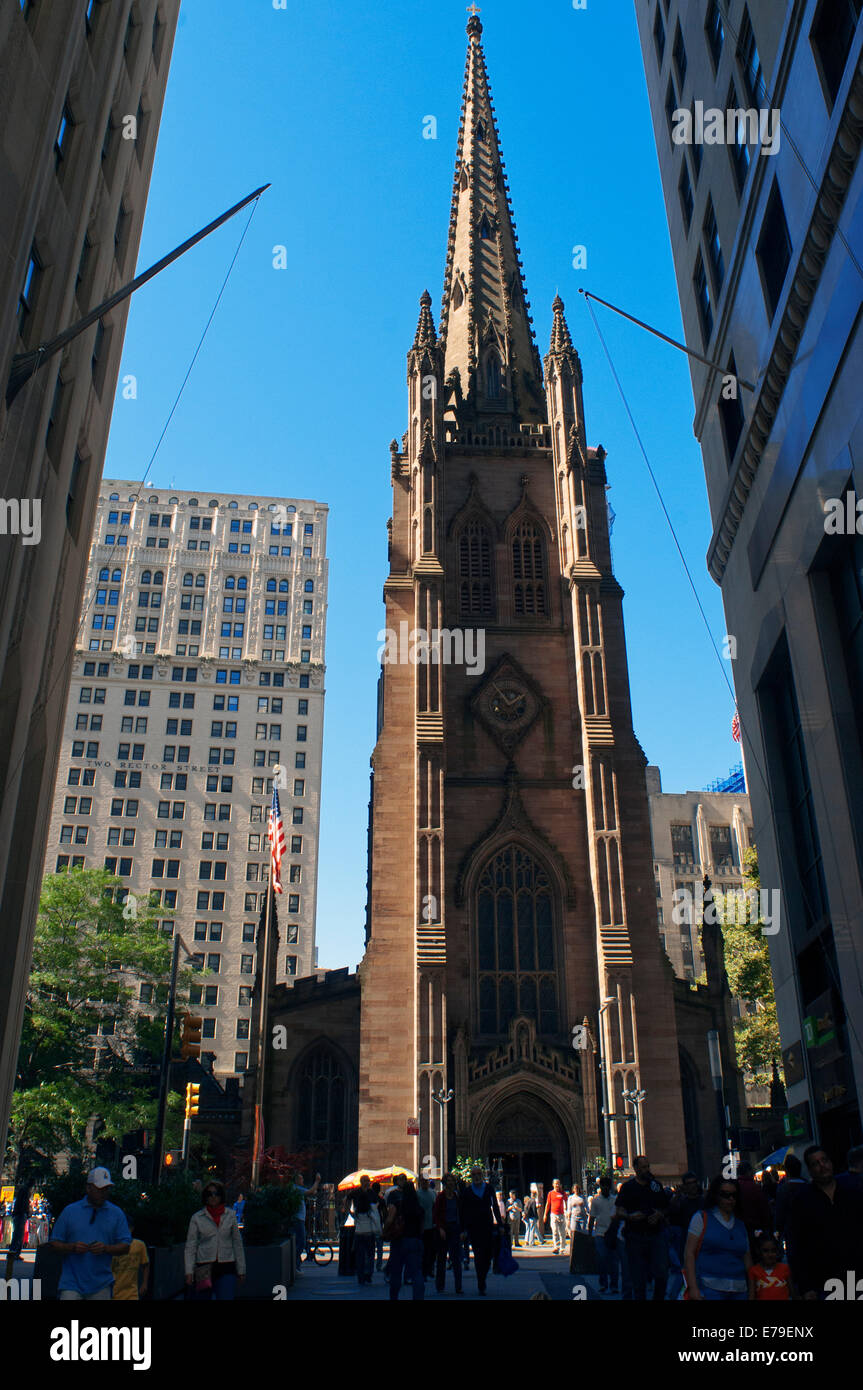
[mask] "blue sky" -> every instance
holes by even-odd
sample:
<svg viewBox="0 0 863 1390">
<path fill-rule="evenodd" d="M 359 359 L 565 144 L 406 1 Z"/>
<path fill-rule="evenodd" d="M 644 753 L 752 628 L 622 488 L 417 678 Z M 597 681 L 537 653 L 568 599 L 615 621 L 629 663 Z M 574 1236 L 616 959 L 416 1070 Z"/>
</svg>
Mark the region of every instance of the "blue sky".
<svg viewBox="0 0 863 1390">
<path fill-rule="evenodd" d="M 466 45 L 464 4 L 288 0 L 288 10 L 273 10 L 272 0 L 183 0 L 139 262 L 143 268 L 258 185 L 269 181 L 183 399 L 149 475 L 157 487 L 309 497 L 329 503 L 330 576 L 318 934 L 321 965 L 356 964 L 363 951 L 369 758 L 375 735 L 376 663 L 391 504 L 389 442 L 407 427 L 405 355 L 414 335 L 420 294 L 428 287 L 438 321 Z M 588 443 L 607 449 L 615 570 L 623 589 L 635 730 L 649 761 L 660 764 L 665 790 L 697 788 L 726 773 L 739 754 L 730 734 L 733 707 L 578 286 L 582 285 L 680 339 L 682 330 L 633 6 L 626 0 L 593 0 L 576 12 L 569 0 L 544 0 L 535 9 L 511 0 L 490 0 L 482 9 L 485 48 L 540 353 L 548 349 L 553 295 L 560 292 L 583 367 Z M 105 475 L 141 479 L 243 230 L 245 211 L 140 292 L 132 304 L 121 371 L 138 377 L 138 400 L 116 402 Z M 599 307 L 596 311 L 719 645 L 725 630 L 720 597 L 703 563 L 711 531 L 700 454 L 692 434 L 693 402 L 685 357 Z M 276 245 L 287 246 L 288 270 L 272 268 Z M 575 245 L 587 247 L 587 270 L 572 269 Z M 437 140 L 423 139 L 423 119 L 436 116 Z"/>
</svg>

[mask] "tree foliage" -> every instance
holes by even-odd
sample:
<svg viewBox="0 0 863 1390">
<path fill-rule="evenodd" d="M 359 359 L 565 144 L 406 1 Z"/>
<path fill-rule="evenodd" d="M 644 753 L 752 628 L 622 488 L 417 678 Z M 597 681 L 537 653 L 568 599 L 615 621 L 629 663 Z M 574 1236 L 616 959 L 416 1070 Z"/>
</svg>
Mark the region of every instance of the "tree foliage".
<svg viewBox="0 0 863 1390">
<path fill-rule="evenodd" d="M 735 1041 L 738 1063 L 754 1085 L 769 1085 L 772 1075 L 773 1062 L 781 1069 L 781 1047 L 768 945 L 758 910 L 752 911 L 749 905 L 742 911 L 742 899 L 729 894 L 725 899 L 718 891 L 714 895 L 723 935 L 726 971 L 731 994 L 753 1008 L 735 1020 Z M 753 845 L 744 857 L 744 891 L 759 891 L 760 883 L 756 850 Z"/>
<path fill-rule="evenodd" d="M 32 966 L 28 985 L 11 1115 L 9 1148 L 13 1167 L 38 1165 L 60 1153 L 89 1158 L 95 1136 L 114 1139 L 154 1123 L 172 947 L 147 903 L 138 902 L 134 912 L 117 900 L 121 882 L 104 870 L 90 869 L 51 875 L 44 880 L 35 932 Z M 137 1002 L 141 985 L 143 997 L 151 997 L 144 1013 Z M 94 1069 L 94 1049 L 99 1046 L 99 1067 Z"/>
</svg>

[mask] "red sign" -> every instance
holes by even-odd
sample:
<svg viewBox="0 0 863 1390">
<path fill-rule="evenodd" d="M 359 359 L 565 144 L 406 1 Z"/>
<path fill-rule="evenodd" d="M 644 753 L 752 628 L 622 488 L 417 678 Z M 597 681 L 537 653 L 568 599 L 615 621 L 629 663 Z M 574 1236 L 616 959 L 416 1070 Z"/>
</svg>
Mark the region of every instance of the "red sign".
<svg viewBox="0 0 863 1390">
<path fill-rule="evenodd" d="M 419 1119 L 416 1117 L 410 1117 L 407 1122 L 406 1132 L 408 1136 L 419 1136 Z"/>
</svg>

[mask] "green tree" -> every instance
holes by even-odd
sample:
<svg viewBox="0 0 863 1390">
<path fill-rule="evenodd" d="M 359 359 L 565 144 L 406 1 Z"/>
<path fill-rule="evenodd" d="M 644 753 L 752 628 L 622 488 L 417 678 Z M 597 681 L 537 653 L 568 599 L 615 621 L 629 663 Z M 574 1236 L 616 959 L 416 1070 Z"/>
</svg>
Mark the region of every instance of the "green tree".
<svg viewBox="0 0 863 1390">
<path fill-rule="evenodd" d="M 154 910 L 147 901 L 117 901 L 121 882 L 104 870 L 91 869 L 49 876 L 44 880 L 36 928 L 11 1115 L 8 1162 L 14 1175 L 62 1153 L 85 1160 L 91 1154 L 94 1131 L 102 1138 L 118 1139 L 128 1132 L 154 1124 L 157 1100 L 158 1066 L 162 1051 L 172 944 L 156 923 Z M 93 1066 L 97 1034 L 100 1051 L 98 1070 Z M 149 998 L 145 1013 L 136 1001 Z"/>
<path fill-rule="evenodd" d="M 726 970 L 731 994 L 752 1008 L 735 1020 L 735 1041 L 738 1063 L 754 1085 L 767 1085 L 771 1081 L 773 1062 L 781 1069 L 781 1047 L 768 945 L 758 910 L 752 911 L 753 904 L 734 894 L 724 895 L 714 894 L 723 934 Z M 756 848 L 752 846 L 744 857 L 744 890 L 758 892 L 760 885 Z"/>
</svg>

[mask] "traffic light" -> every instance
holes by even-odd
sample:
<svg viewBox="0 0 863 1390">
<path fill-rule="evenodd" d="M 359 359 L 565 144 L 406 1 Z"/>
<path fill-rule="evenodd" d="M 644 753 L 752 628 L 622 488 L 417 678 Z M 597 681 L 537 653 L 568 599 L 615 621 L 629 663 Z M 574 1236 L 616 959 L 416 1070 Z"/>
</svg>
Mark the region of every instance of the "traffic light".
<svg viewBox="0 0 863 1390">
<path fill-rule="evenodd" d="M 625 1166 L 624 1156 L 621 1154 L 614 1154 L 613 1157 L 615 1170 L 623 1170 Z"/>
<path fill-rule="evenodd" d="M 183 1061 L 200 1057 L 203 1019 L 204 1018 L 186 1013 L 182 1017 L 181 1034 L 181 1057 Z"/>
<path fill-rule="evenodd" d="M 163 1162 L 166 1168 L 179 1168 L 181 1163 L 182 1153 L 180 1150 L 170 1150 L 165 1153 Z"/>
<path fill-rule="evenodd" d="M 186 1088 L 186 1100 L 185 1117 L 189 1118 L 199 1113 L 199 1102 L 200 1084 L 194 1083 L 187 1083 Z"/>
</svg>

